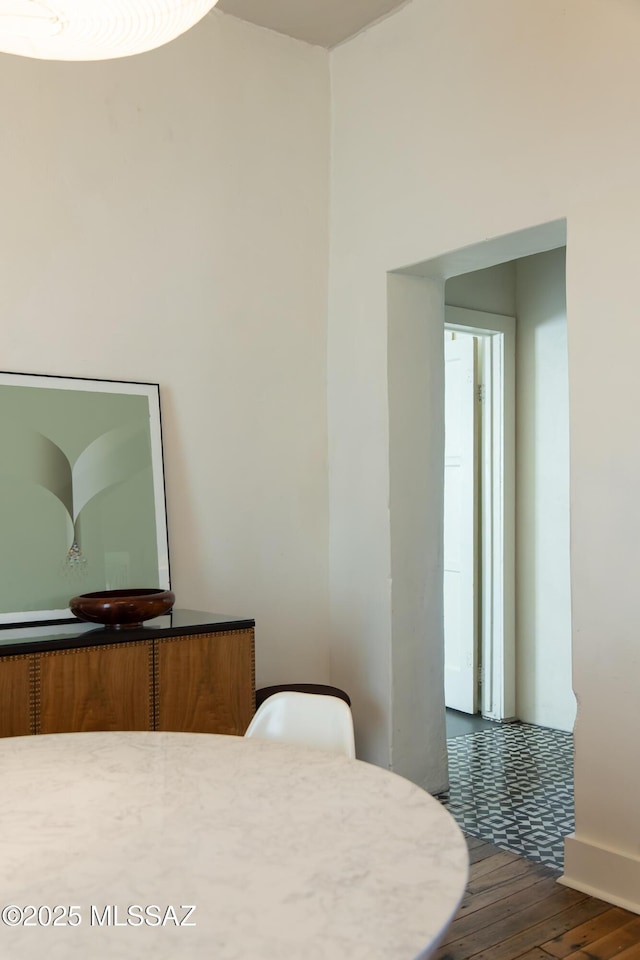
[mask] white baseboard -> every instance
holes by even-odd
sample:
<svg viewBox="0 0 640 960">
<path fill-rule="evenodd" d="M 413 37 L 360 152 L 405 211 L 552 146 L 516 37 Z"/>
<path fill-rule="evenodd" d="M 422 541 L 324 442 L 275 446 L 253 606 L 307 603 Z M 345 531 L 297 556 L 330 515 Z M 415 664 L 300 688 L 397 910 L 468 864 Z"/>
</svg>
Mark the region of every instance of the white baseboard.
<svg viewBox="0 0 640 960">
<path fill-rule="evenodd" d="M 565 838 L 565 868 L 563 876 L 558 879 L 560 883 L 633 912 L 640 913 L 640 859 L 581 840 L 572 835 Z"/>
</svg>

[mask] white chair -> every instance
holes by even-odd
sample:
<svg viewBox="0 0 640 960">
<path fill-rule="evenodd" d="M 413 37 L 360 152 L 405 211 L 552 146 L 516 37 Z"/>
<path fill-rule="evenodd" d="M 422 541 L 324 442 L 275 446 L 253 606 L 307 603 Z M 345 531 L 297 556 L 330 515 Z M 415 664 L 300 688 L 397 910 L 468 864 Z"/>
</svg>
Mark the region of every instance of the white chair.
<svg viewBox="0 0 640 960">
<path fill-rule="evenodd" d="M 351 711 L 346 702 L 338 697 L 289 691 L 283 691 L 268 697 L 257 710 L 244 736 L 322 749 L 343 754 L 350 758 L 355 758 L 354 732 Z"/>
</svg>

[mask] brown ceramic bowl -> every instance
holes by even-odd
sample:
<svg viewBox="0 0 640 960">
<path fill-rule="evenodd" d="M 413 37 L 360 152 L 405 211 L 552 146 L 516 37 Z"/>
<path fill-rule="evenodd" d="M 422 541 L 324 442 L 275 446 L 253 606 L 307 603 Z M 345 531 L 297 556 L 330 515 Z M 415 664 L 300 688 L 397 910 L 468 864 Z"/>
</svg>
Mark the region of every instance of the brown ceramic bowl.
<svg viewBox="0 0 640 960">
<path fill-rule="evenodd" d="M 99 591 L 77 596 L 69 601 L 70 611 L 79 619 L 104 625 L 108 629 L 120 630 L 140 627 L 144 621 L 163 615 L 173 608 L 175 597 L 173 591 L 158 589 L 124 589 L 120 590 Z"/>
</svg>

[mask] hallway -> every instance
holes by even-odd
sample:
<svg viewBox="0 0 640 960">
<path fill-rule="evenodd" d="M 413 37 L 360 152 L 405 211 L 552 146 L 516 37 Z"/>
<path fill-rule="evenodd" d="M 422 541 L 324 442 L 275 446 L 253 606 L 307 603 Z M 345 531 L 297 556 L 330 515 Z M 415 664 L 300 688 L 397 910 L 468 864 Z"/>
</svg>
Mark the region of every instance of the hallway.
<svg viewBox="0 0 640 960">
<path fill-rule="evenodd" d="M 574 830 L 573 757 L 573 734 L 522 723 L 500 724 L 447 710 L 447 744 L 449 759 L 450 790 L 439 798 L 465 833 L 561 872 L 564 864 L 563 838 Z"/>
</svg>

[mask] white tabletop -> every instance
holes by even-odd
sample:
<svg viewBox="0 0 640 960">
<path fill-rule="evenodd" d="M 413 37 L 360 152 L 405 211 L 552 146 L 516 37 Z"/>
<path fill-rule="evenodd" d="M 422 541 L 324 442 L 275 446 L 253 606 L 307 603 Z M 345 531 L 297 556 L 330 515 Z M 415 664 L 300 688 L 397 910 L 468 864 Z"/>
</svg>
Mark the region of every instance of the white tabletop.
<svg viewBox="0 0 640 960">
<path fill-rule="evenodd" d="M 467 849 L 457 825 L 437 801 L 412 783 L 372 765 L 331 754 L 250 739 L 181 733 L 79 733 L 0 739 L 0 956 L 19 960 L 68 960 L 72 958 L 156 960 L 410 960 L 429 956 L 456 909 L 467 881 Z"/>
</svg>

